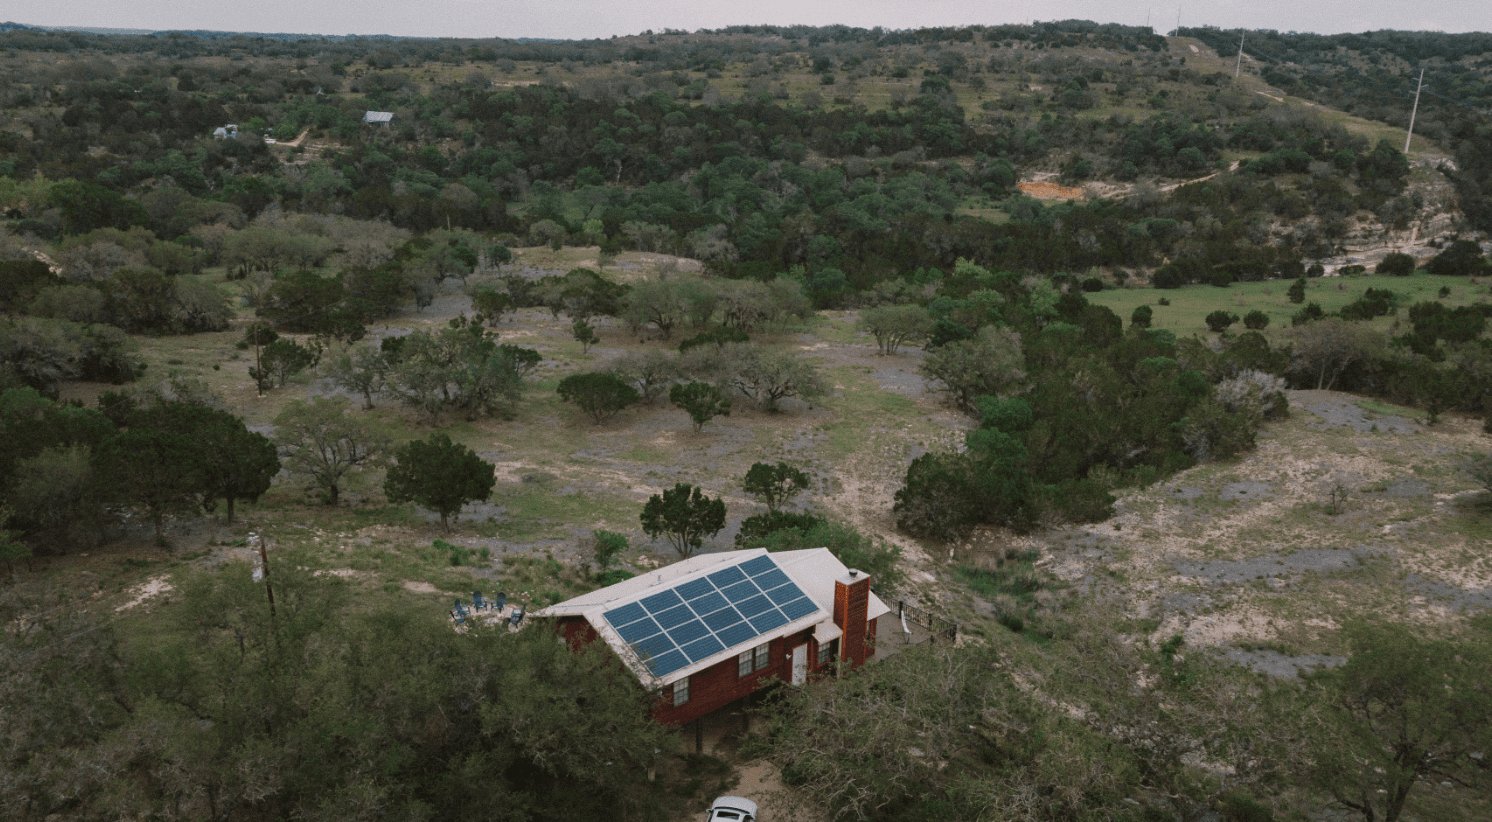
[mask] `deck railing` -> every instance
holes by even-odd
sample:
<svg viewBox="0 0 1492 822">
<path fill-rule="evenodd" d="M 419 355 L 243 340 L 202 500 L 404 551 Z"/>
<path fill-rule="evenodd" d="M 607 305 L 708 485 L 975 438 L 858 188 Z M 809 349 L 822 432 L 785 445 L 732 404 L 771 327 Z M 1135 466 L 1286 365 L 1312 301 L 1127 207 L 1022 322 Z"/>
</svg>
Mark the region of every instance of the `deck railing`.
<svg viewBox="0 0 1492 822">
<path fill-rule="evenodd" d="M 934 644 L 953 644 L 957 641 L 959 626 L 957 622 L 940 616 L 901 599 L 897 599 L 897 617 L 905 624 L 915 624 L 927 633 L 926 639 L 919 639 L 907 644 L 919 644 L 924 641 Z"/>
</svg>

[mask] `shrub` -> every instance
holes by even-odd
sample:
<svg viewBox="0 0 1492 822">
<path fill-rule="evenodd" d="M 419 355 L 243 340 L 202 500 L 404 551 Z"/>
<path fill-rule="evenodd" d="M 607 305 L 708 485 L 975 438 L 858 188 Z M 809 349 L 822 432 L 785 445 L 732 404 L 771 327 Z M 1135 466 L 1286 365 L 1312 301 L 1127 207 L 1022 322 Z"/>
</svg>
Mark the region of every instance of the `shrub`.
<svg viewBox="0 0 1492 822">
<path fill-rule="evenodd" d="M 591 416 L 595 424 L 600 424 L 626 407 L 640 402 L 641 397 L 635 389 L 620 378 L 608 373 L 592 372 L 572 375 L 561 380 L 557 388 L 561 400 L 572 403 Z"/>
<path fill-rule="evenodd" d="M 1132 313 L 1131 318 L 1131 323 L 1133 327 L 1142 328 L 1150 328 L 1153 315 L 1153 309 L 1147 305 L 1138 306 Z"/>
<path fill-rule="evenodd" d="M 1227 328 L 1239 321 L 1239 317 L 1235 314 L 1222 310 L 1217 310 L 1208 314 L 1205 318 L 1205 322 L 1211 331 L 1220 333 L 1226 331 Z"/>
<path fill-rule="evenodd" d="M 1396 276 L 1408 276 L 1412 274 L 1416 266 L 1414 258 L 1406 253 L 1392 252 L 1385 256 L 1375 269 L 1375 273 L 1383 275 Z"/>
<path fill-rule="evenodd" d="M 1268 326 L 1270 319 L 1267 313 L 1256 309 L 1249 312 L 1244 316 L 1243 321 L 1246 328 L 1253 330 L 1262 330 Z"/>
<path fill-rule="evenodd" d="M 1318 303 L 1311 302 L 1303 309 L 1292 316 L 1292 326 L 1300 326 L 1312 321 L 1321 319 L 1325 316 L 1325 312 Z"/>
<path fill-rule="evenodd" d="M 1151 283 L 1154 288 L 1161 289 L 1176 289 L 1188 283 L 1190 279 L 1175 265 L 1168 264 L 1156 269 L 1151 276 Z"/>
<path fill-rule="evenodd" d="M 1425 268 L 1430 274 L 1446 276 L 1466 276 L 1480 274 L 1486 266 L 1480 247 L 1477 243 L 1467 240 L 1456 240 L 1429 261 Z"/>
<path fill-rule="evenodd" d="M 822 519 L 811 514 L 774 511 L 764 514 L 753 515 L 744 520 L 735 539 L 737 548 L 752 547 L 753 541 L 760 540 L 778 531 L 793 529 L 806 532 L 821 523 Z"/>
<path fill-rule="evenodd" d="M 593 557 L 597 567 L 604 571 L 609 568 L 615 563 L 617 556 L 629 547 L 629 540 L 625 535 L 600 529 L 594 529 L 590 538 Z"/>
</svg>

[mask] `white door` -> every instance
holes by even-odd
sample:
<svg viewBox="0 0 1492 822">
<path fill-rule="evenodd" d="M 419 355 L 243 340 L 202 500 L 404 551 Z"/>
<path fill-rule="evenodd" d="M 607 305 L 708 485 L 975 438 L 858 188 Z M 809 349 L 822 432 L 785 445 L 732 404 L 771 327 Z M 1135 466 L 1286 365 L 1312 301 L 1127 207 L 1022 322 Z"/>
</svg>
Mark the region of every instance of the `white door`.
<svg viewBox="0 0 1492 822">
<path fill-rule="evenodd" d="M 806 681 L 806 677 L 808 666 L 808 644 L 803 644 L 794 648 L 792 654 L 792 668 L 791 681 L 793 685 L 803 685 Z"/>
</svg>

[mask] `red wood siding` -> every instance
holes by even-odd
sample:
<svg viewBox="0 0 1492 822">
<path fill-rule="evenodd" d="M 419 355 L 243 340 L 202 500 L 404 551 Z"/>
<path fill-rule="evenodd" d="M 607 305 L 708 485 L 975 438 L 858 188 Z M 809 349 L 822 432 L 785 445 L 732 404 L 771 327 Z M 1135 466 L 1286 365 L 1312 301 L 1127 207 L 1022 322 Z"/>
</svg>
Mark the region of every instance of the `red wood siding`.
<svg viewBox="0 0 1492 822">
<path fill-rule="evenodd" d="M 653 714 L 655 721 L 671 724 L 683 724 L 723 707 L 767 685 L 772 679 L 791 680 L 791 652 L 795 646 L 806 643 L 810 645 L 809 654 L 816 652 L 810 628 L 789 636 L 772 640 L 768 651 L 769 661 L 766 667 L 745 677 L 739 677 L 737 656 L 733 656 L 690 677 L 690 702 L 680 706 L 674 706 L 671 686 L 666 688 Z"/>
<path fill-rule="evenodd" d="M 557 629 L 573 651 L 578 651 L 585 646 L 600 638 L 598 634 L 584 617 L 563 617 L 558 620 Z"/>
</svg>

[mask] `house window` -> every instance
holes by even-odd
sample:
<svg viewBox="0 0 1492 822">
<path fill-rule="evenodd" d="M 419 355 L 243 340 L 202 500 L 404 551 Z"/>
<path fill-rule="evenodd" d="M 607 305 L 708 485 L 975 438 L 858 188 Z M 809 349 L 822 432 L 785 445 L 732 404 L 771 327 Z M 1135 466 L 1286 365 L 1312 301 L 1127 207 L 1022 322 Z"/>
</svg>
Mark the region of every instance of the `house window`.
<svg viewBox="0 0 1492 822">
<path fill-rule="evenodd" d="M 738 677 L 744 677 L 767 666 L 770 660 L 770 643 L 766 643 L 755 648 L 742 652 L 738 656 Z"/>
<path fill-rule="evenodd" d="M 836 639 L 825 643 L 819 643 L 818 647 L 817 666 L 823 666 L 831 662 L 836 658 L 840 640 Z"/>
<path fill-rule="evenodd" d="M 680 706 L 689 702 L 690 698 L 690 679 L 687 677 L 674 683 L 673 688 L 673 702 L 674 706 Z"/>
</svg>

